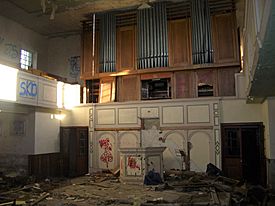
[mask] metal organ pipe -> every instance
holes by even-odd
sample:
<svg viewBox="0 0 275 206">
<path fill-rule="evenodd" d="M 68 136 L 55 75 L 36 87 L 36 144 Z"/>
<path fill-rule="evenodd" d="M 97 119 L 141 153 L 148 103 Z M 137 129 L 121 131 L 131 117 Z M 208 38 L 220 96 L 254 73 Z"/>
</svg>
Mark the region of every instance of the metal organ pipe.
<svg viewBox="0 0 275 206">
<path fill-rule="evenodd" d="M 100 21 L 100 34 L 101 38 L 100 45 L 100 72 L 114 72 L 115 70 L 115 61 L 116 41 L 116 20 L 114 14 L 110 13 L 104 13 L 106 14 L 102 14 Z"/>
<path fill-rule="evenodd" d="M 193 63 L 195 64 L 212 63 L 213 61 L 213 55 L 211 34 L 210 19 L 210 11 L 208 3 L 208 0 L 192 0 L 191 3 L 191 7 L 192 29 L 192 53 Z"/>
<path fill-rule="evenodd" d="M 155 4 L 152 8 L 146 9 L 138 10 L 138 18 L 137 16 L 138 24 L 138 34 L 137 32 L 138 38 L 138 63 L 139 69 L 158 67 L 168 67 L 168 51 L 167 28 L 167 23 L 166 4 L 163 2 Z"/>
</svg>

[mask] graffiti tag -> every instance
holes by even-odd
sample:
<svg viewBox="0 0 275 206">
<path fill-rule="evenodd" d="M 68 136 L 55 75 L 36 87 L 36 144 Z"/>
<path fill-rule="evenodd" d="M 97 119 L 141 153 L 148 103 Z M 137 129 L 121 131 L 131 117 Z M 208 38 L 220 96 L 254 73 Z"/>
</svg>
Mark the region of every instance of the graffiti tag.
<svg viewBox="0 0 275 206">
<path fill-rule="evenodd" d="M 112 149 L 112 145 L 109 139 L 110 138 L 105 138 L 107 139 L 103 139 L 99 140 L 100 147 L 105 151 L 101 154 L 100 159 L 102 162 L 106 163 L 107 168 L 108 168 L 108 164 L 113 161 Z"/>
<path fill-rule="evenodd" d="M 68 59 L 70 67 L 70 70 L 69 75 L 73 78 L 77 78 L 80 72 L 80 56 L 75 56 L 71 57 Z"/>
<path fill-rule="evenodd" d="M 17 49 L 17 46 L 14 44 L 10 43 L 6 43 L 5 46 L 6 47 L 5 54 L 11 58 L 12 58 L 14 59 L 19 57 L 19 53 Z"/>
<path fill-rule="evenodd" d="M 20 82 L 20 90 L 19 95 L 23 97 L 36 97 L 37 95 L 37 86 L 36 82 L 28 80 L 27 80 Z"/>
<path fill-rule="evenodd" d="M 135 157 L 133 157 L 129 156 L 128 159 L 127 163 L 128 161 L 128 166 L 132 169 L 139 169 L 140 171 L 140 164 L 139 166 Z"/>
</svg>

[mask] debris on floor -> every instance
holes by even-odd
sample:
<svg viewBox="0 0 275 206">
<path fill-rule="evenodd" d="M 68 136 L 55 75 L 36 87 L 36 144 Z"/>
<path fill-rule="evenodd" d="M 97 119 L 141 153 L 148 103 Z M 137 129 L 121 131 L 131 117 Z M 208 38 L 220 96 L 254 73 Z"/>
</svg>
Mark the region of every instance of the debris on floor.
<svg viewBox="0 0 275 206">
<path fill-rule="evenodd" d="M 187 171 L 179 171 L 173 170 L 166 172 L 164 183 L 156 185 L 147 185 L 129 184 L 121 183 L 117 174 L 120 171 L 109 171 L 90 174 L 81 177 L 70 179 L 46 179 L 38 181 L 31 177 L 19 177 L 16 175 L 10 176 L 0 175 L 0 206 L 9 205 L 69 206 L 99 205 L 97 206 L 114 205 L 154 206 L 152 205 L 169 206 L 202 205 L 218 205 L 222 206 L 233 205 L 267 205 L 269 194 L 268 190 L 259 185 L 253 186 L 243 184 L 237 180 L 224 177 L 219 175 L 219 171 L 215 169 L 210 173 L 199 173 Z"/>
</svg>

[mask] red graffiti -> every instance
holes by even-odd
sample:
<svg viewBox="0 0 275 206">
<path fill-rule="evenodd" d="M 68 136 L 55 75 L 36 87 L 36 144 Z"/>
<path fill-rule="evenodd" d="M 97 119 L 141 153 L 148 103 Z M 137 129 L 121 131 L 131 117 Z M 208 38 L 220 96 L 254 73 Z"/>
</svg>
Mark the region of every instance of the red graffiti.
<svg viewBox="0 0 275 206">
<path fill-rule="evenodd" d="M 105 151 L 101 154 L 100 159 L 102 161 L 105 163 L 106 163 L 108 169 L 108 164 L 113 161 L 112 149 L 112 145 L 109 139 L 110 138 L 105 138 L 107 139 L 103 139 L 99 140 L 100 147 Z"/>
<path fill-rule="evenodd" d="M 132 169 L 139 169 L 140 171 L 140 167 L 137 163 L 136 159 L 133 157 L 129 156 L 128 159 L 127 163 L 128 161 L 128 166 Z"/>
</svg>

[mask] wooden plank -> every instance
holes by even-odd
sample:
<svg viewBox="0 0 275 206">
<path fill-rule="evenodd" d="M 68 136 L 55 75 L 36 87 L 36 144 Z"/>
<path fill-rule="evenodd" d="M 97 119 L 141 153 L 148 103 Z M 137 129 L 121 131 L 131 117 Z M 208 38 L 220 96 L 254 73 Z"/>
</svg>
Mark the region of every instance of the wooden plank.
<svg viewBox="0 0 275 206">
<path fill-rule="evenodd" d="M 169 41 L 169 66 L 180 66 L 189 65 L 192 63 L 191 46 L 191 38 L 190 19 L 188 18 L 184 19 L 169 21 L 169 30 L 168 28 L 169 35 L 168 33 Z"/>
<path fill-rule="evenodd" d="M 61 153 L 49 153 L 45 154 L 31 155 L 28 156 L 29 166 L 29 174 L 35 176 L 44 178 L 45 177 L 58 177 L 63 175 L 62 172 L 62 166 L 61 161 L 62 163 L 62 157 Z"/>
</svg>

